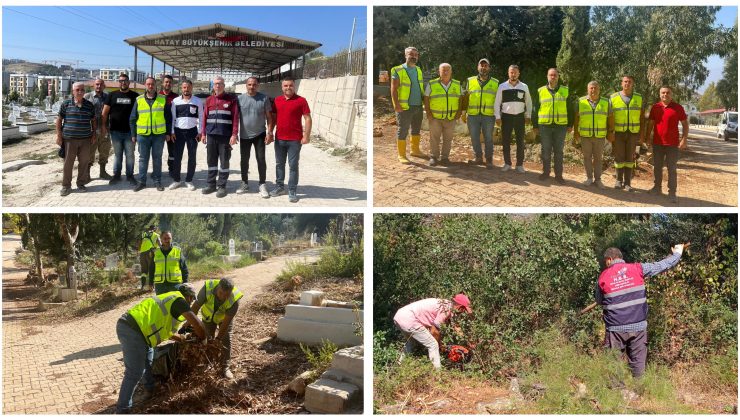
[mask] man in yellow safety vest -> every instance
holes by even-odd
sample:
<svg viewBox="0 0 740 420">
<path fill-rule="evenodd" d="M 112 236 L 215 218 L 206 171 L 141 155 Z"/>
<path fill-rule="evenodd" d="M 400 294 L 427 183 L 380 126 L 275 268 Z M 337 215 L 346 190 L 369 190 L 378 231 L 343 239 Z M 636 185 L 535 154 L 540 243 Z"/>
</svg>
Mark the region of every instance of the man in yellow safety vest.
<svg viewBox="0 0 740 420">
<path fill-rule="evenodd" d="M 478 76 L 468 77 L 464 92 L 462 109 L 467 109 L 467 114 L 463 111 L 462 120 L 467 123 L 475 156 L 475 160 L 467 162 L 477 165 L 483 165 L 483 160 L 480 139 L 480 135 L 482 130 L 485 144 L 486 167 L 493 170 L 493 132 L 495 124 L 495 111 L 494 107 L 499 83 L 497 79 L 490 77 L 490 63 L 488 59 L 482 57 L 477 64 Z"/>
<path fill-rule="evenodd" d="M 613 130 L 614 122 L 610 103 L 606 98 L 600 97 L 600 84 L 596 81 L 590 81 L 587 86 L 588 95 L 580 98 L 574 121 L 574 139 L 580 141 L 583 154 L 586 177 L 584 185 L 589 186 L 593 185 L 603 190 L 604 186 L 601 180 L 602 168 L 602 158 L 605 140 L 613 141 Z"/>
<path fill-rule="evenodd" d="M 145 188 L 149 159 L 151 154 L 153 170 L 152 176 L 156 187 L 158 191 L 164 191 L 161 179 L 162 156 L 165 140 L 169 138 L 169 134 L 171 130 L 171 112 L 165 96 L 157 94 L 156 87 L 156 80 L 152 77 L 148 77 L 145 82 L 146 92 L 138 97 L 133 108 L 129 121 L 132 135 L 132 142 L 139 145 L 139 174 L 138 183 L 134 188 L 135 193 Z"/>
<path fill-rule="evenodd" d="M 452 79 L 452 66 L 446 62 L 439 65 L 439 77 L 430 81 L 425 90 L 424 103 L 430 130 L 430 145 L 431 155 L 429 161 L 430 167 L 439 164 L 446 166 L 450 164 L 449 157 L 455 124 L 461 115 L 460 100 L 462 93 L 460 81 Z M 440 153 L 440 139 L 442 143 L 442 149 Z"/>
<path fill-rule="evenodd" d="M 179 247 L 172 245 L 172 234 L 168 231 L 164 231 L 161 236 L 161 246 L 155 249 L 154 254 L 154 288 L 157 295 L 168 292 L 177 290 L 184 283 L 188 282 L 189 273 L 184 255 Z"/>
<path fill-rule="evenodd" d="M 614 121 L 614 128 L 615 134 L 612 149 L 617 176 L 615 188 L 627 191 L 632 191 L 631 183 L 632 173 L 636 166 L 635 159 L 635 152 L 638 140 L 641 145 L 644 141 L 645 115 L 646 106 L 641 94 L 634 92 L 634 78 L 629 75 L 624 75 L 621 82 L 622 90 L 611 95 L 610 100 Z"/>
<path fill-rule="evenodd" d="M 399 163 L 406 164 L 410 163 L 406 156 L 406 140 L 410 127 L 411 135 L 411 156 L 418 157 L 424 157 L 419 148 L 421 124 L 423 119 L 422 97 L 423 75 L 422 69 L 416 65 L 419 58 L 419 51 L 414 47 L 406 47 L 405 52 L 405 63 L 391 68 L 391 96 L 397 120 L 397 147 Z"/>
<path fill-rule="evenodd" d="M 157 226 L 153 224 L 148 227 L 147 231 L 143 232 L 140 239 L 139 253 L 139 257 L 141 269 L 141 289 L 143 290 L 148 283 L 150 290 L 153 286 L 153 277 L 154 271 L 153 254 L 156 249 L 161 246 L 160 236 L 157 232 Z"/>
<path fill-rule="evenodd" d="M 540 135 L 542 151 L 541 156 L 543 164 L 543 172 L 538 178 L 543 181 L 548 179 L 550 175 L 551 162 L 554 154 L 553 164 L 556 183 L 565 184 L 563 176 L 563 155 L 565 138 L 567 133 L 572 131 L 574 115 L 572 102 L 568 100 L 569 94 L 569 87 L 559 84 L 559 71 L 555 68 L 549 68 L 547 74 L 548 83 L 538 89 L 538 93 L 535 97 L 535 103 L 533 117 L 533 129 L 535 133 Z"/>
</svg>

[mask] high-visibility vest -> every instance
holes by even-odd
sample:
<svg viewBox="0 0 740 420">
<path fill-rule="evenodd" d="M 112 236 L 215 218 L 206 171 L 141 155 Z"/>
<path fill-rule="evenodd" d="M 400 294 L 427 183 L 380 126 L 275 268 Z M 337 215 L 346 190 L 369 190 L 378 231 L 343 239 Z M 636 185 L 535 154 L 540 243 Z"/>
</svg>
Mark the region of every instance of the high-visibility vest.
<svg viewBox="0 0 740 420">
<path fill-rule="evenodd" d="M 468 78 L 468 87 L 469 97 L 467 109 L 468 115 L 474 116 L 480 114 L 486 116 L 494 116 L 494 104 L 499 84 L 498 80 L 494 78 L 490 78 L 488 82 L 481 88 L 477 75 L 472 77 Z"/>
<path fill-rule="evenodd" d="M 182 282 L 182 273 L 180 267 L 181 250 L 179 247 L 173 246 L 167 255 L 165 256 L 159 247 L 155 249 L 154 258 L 155 269 L 154 276 L 154 283 L 165 283 L 165 282 L 178 284 Z"/>
<path fill-rule="evenodd" d="M 206 280 L 205 285 L 206 302 L 201 309 L 201 319 L 205 322 L 219 324 L 223 321 L 225 314 L 243 295 L 236 287 L 234 287 L 228 299 L 221 304 L 216 311 L 214 311 L 216 295 L 215 294 L 215 290 L 221 280 Z"/>
<path fill-rule="evenodd" d="M 640 122 L 642 110 L 642 95 L 633 92 L 629 105 L 624 102 L 619 92 L 615 92 L 610 98 L 615 125 L 615 132 L 623 132 L 640 133 Z"/>
<path fill-rule="evenodd" d="M 436 119 L 442 119 L 453 120 L 459 108 L 459 99 L 461 95 L 461 86 L 459 81 L 452 78 L 446 91 L 439 78 L 429 81 L 430 91 L 430 109 L 432 113 L 432 117 Z"/>
<path fill-rule="evenodd" d="M 155 247 L 159 236 L 156 232 L 152 231 L 152 232 L 146 231 L 148 232 L 143 232 L 141 238 L 140 253 L 146 252 Z"/>
<path fill-rule="evenodd" d="M 157 95 L 151 106 L 147 103 L 145 94 L 141 94 L 137 99 L 137 106 L 138 118 L 136 123 L 137 129 L 137 134 L 142 135 L 153 135 L 164 134 L 166 131 L 165 109 L 166 99 L 163 95 Z"/>
<path fill-rule="evenodd" d="M 400 65 L 392 68 L 391 73 L 395 73 L 398 74 L 400 83 L 397 92 L 398 96 L 398 100 L 403 111 L 409 109 L 409 99 L 411 91 L 411 80 L 406 69 L 403 65 Z M 423 74 L 422 69 L 418 66 L 416 66 L 417 72 L 417 76 L 420 92 L 423 85 Z"/>
<path fill-rule="evenodd" d="M 180 324 L 186 320 L 182 315 L 177 318 L 172 317 L 171 306 L 177 298 L 185 298 L 179 291 L 165 293 L 145 299 L 127 312 L 136 322 L 146 339 L 150 347 L 155 347 L 163 341 L 167 339 L 177 332 Z"/>
<path fill-rule="evenodd" d="M 579 99 L 579 124 L 578 129 L 580 135 L 586 137 L 605 138 L 607 133 L 607 122 L 609 107 L 609 102 L 604 98 L 599 98 L 595 108 L 592 108 L 591 104 L 588 99 L 588 95 Z"/>
<path fill-rule="evenodd" d="M 540 103 L 538 113 L 538 124 L 547 124 L 568 125 L 567 114 L 567 99 L 569 95 L 569 90 L 567 86 L 560 86 L 554 94 L 550 92 L 547 86 L 543 86 L 538 89 L 539 99 Z"/>
</svg>

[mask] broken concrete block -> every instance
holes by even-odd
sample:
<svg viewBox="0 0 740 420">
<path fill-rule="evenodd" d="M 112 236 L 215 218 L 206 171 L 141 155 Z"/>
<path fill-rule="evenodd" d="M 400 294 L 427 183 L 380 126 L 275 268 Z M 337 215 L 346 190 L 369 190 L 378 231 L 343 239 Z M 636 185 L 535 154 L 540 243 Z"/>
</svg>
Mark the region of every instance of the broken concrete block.
<svg viewBox="0 0 740 420">
<path fill-rule="evenodd" d="M 310 370 L 302 373 L 295 378 L 288 384 L 287 388 L 292 391 L 299 395 L 304 395 L 307 386 L 307 382 L 314 373 L 315 372 Z"/>
<path fill-rule="evenodd" d="M 361 376 L 357 377 L 349 374 L 345 371 L 337 369 L 330 368 L 321 375 L 321 379 L 329 379 L 338 382 L 348 383 L 356 386 L 361 389 L 363 388 L 363 377 Z"/>
<path fill-rule="evenodd" d="M 285 318 L 337 324 L 350 324 L 358 322 L 358 319 L 362 319 L 362 310 L 358 313 L 353 312 L 353 310 L 344 308 L 331 308 L 327 307 L 299 305 L 290 304 L 285 306 Z"/>
<path fill-rule="evenodd" d="M 357 386 L 350 384 L 342 383 L 327 379 L 321 379 L 309 385 L 306 389 L 304 405 L 307 410 L 313 413 L 334 414 L 340 414 L 346 411 L 350 406 L 352 400 L 360 394 Z"/>
<path fill-rule="evenodd" d="M 333 369 L 341 370 L 352 376 L 362 378 L 364 369 L 364 346 L 356 346 L 339 350 L 334 354 L 331 365 Z"/>
<path fill-rule="evenodd" d="M 361 338 L 355 335 L 355 327 L 350 324 L 336 324 L 312 321 L 307 321 L 283 317 L 278 320 L 278 339 L 290 342 L 300 342 L 311 345 L 321 344 L 322 340 L 328 340 L 340 346 L 349 345 L 358 345 L 362 343 Z"/>
<path fill-rule="evenodd" d="M 321 306 L 322 302 L 324 298 L 324 292 L 320 291 L 310 290 L 312 291 L 305 291 L 301 293 L 300 300 L 300 305 L 311 306 Z"/>
</svg>

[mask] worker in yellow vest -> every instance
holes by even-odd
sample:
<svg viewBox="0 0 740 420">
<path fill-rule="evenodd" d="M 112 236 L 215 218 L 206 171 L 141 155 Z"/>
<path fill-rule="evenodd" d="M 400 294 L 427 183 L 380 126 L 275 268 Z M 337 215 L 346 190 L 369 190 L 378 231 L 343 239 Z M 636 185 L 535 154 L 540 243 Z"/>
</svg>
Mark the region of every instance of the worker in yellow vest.
<svg viewBox="0 0 740 420">
<path fill-rule="evenodd" d="M 538 89 L 538 94 L 534 96 L 535 102 L 532 122 L 534 133 L 540 135 L 541 143 L 541 157 L 543 164 L 543 171 L 538 179 L 545 181 L 550 177 L 551 162 L 554 154 L 554 163 L 555 181 L 562 185 L 566 183 L 563 177 L 563 153 L 566 134 L 572 131 L 574 116 L 573 104 L 569 99 L 569 87 L 559 84 L 559 71 L 555 68 L 549 68 L 547 74 L 548 83 Z"/>
<path fill-rule="evenodd" d="M 439 65 L 439 77 L 430 81 L 425 89 L 424 103 L 430 130 L 430 147 L 431 155 L 429 161 L 430 167 L 439 164 L 446 166 L 450 164 L 449 157 L 456 121 L 460 118 L 461 112 L 460 101 L 462 94 L 461 84 L 458 80 L 452 79 L 452 66 L 446 62 Z M 442 143 L 442 149 L 440 153 L 440 139 Z"/>
<path fill-rule="evenodd" d="M 602 170 L 602 156 L 606 138 L 612 143 L 614 122 L 610 103 L 607 99 L 600 96 L 600 84 L 596 81 L 590 81 L 587 86 L 588 95 L 580 98 L 574 121 L 574 140 L 580 141 L 583 154 L 586 174 L 586 179 L 583 184 L 587 186 L 593 185 L 600 189 L 604 188 L 601 178 Z"/>
<path fill-rule="evenodd" d="M 142 233 L 140 240 L 139 251 L 139 258 L 141 269 L 141 289 L 144 290 L 148 283 L 150 289 L 153 288 L 153 279 L 154 269 L 153 256 L 155 249 L 161 246 L 160 236 L 157 232 L 157 225 L 151 224 L 146 231 Z"/>
<path fill-rule="evenodd" d="M 139 164 L 138 168 L 139 174 L 138 182 L 134 189 L 134 193 L 146 188 L 146 183 L 149 159 L 151 154 L 153 170 L 152 176 L 157 191 L 164 191 L 161 179 L 162 156 L 165 140 L 169 139 L 170 135 L 172 117 L 170 107 L 164 95 L 159 95 L 156 90 L 156 80 L 152 77 L 148 77 L 145 82 L 146 92 L 137 98 L 129 119 L 133 142 L 139 144 Z"/>
<path fill-rule="evenodd" d="M 463 92 L 462 104 L 461 108 L 468 111 L 462 113 L 462 120 L 467 123 L 475 156 L 475 159 L 468 162 L 477 165 L 483 165 L 483 158 L 480 140 L 480 135 L 482 130 L 485 144 L 486 167 L 493 170 L 493 132 L 495 124 L 495 113 L 494 106 L 499 84 L 497 79 L 490 77 L 490 63 L 488 59 L 482 57 L 477 64 L 478 75 L 469 77 Z"/>
<path fill-rule="evenodd" d="M 610 101 L 614 118 L 614 128 L 615 134 L 612 149 L 617 176 L 615 188 L 632 192 L 631 181 L 633 171 L 636 166 L 635 157 L 637 142 L 644 143 L 645 119 L 646 104 L 641 94 L 634 92 L 634 78 L 629 75 L 624 75 L 621 82 L 622 90 L 611 95 Z"/>
<path fill-rule="evenodd" d="M 146 400 L 152 397 L 155 387 L 155 383 L 152 373 L 152 364 L 154 353 L 154 347 L 171 338 L 176 339 L 182 339 L 177 334 L 177 329 L 182 322 L 186 321 L 192 325 L 194 334 L 201 340 L 207 339 L 204 325 L 190 308 L 190 304 L 195 300 L 195 290 L 188 284 L 183 284 L 179 290 L 151 297 L 145 299 L 125 313 L 118 320 L 116 326 L 116 333 L 121 344 L 125 369 L 116 407 L 116 414 L 122 414 L 130 412 L 133 404 L 133 396 L 139 382 L 143 377 L 145 390 L 144 399 Z"/>
<path fill-rule="evenodd" d="M 232 326 L 232 321 L 239 309 L 239 300 L 243 297 L 243 293 L 238 290 L 231 279 L 226 278 L 206 280 L 204 285 L 199 291 L 192 309 L 195 314 L 201 313 L 200 317 L 204 324 L 207 336 L 222 344 L 221 361 L 222 377 L 233 380 L 234 376 L 229 367 L 231 351 L 231 343 L 230 338 Z M 216 335 L 217 328 L 219 333 Z"/>
<path fill-rule="evenodd" d="M 161 236 L 161 246 L 155 249 L 154 256 L 154 288 L 157 295 L 168 292 L 177 290 L 184 283 L 188 282 L 189 273 L 184 255 L 179 247 L 172 245 L 172 234 L 168 231 L 164 231 Z"/>
<path fill-rule="evenodd" d="M 406 156 L 406 141 L 410 128 L 411 134 L 411 156 L 425 158 L 420 149 L 420 131 L 423 118 L 422 97 L 423 75 L 422 69 L 416 65 L 419 58 L 419 51 L 414 47 L 406 47 L 405 52 L 405 63 L 391 68 L 391 96 L 397 120 L 397 143 L 398 159 L 401 164 L 410 164 Z"/>
</svg>

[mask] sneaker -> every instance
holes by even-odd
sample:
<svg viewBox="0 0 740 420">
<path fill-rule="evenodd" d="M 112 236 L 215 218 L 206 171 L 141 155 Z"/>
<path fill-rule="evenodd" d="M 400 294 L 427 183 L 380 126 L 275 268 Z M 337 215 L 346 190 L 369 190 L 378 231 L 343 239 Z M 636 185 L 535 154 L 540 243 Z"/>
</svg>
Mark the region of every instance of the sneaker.
<svg viewBox="0 0 740 420">
<path fill-rule="evenodd" d="M 209 185 L 209 186 L 205 188 L 202 190 L 202 194 L 210 194 L 216 191 L 217 189 L 215 185 Z"/>
<path fill-rule="evenodd" d="M 219 187 L 216 194 L 217 198 L 222 198 L 226 196 L 227 194 L 226 188 L 224 187 Z"/>
<path fill-rule="evenodd" d="M 604 189 L 605 187 L 601 180 L 597 180 L 595 181 L 594 181 L 593 185 L 600 189 Z"/>
<path fill-rule="evenodd" d="M 133 190 L 135 192 L 137 192 L 143 190 L 145 188 L 145 184 L 143 183 L 137 183 Z"/>
<path fill-rule="evenodd" d="M 70 194 L 71 190 L 69 187 L 62 187 L 61 192 L 60 190 L 60 195 L 62 196 L 66 196 Z"/>
<path fill-rule="evenodd" d="M 662 192 L 660 188 L 655 186 L 647 192 L 652 195 L 658 195 L 658 196 L 662 195 Z"/>
<path fill-rule="evenodd" d="M 174 190 L 179 188 L 183 186 L 184 184 L 183 182 L 179 181 L 174 181 L 173 183 L 169 185 L 168 189 L 170 190 Z"/>
<path fill-rule="evenodd" d="M 619 189 L 623 188 L 623 186 L 622 181 L 617 180 L 614 187 L 615 189 Z"/>
<path fill-rule="evenodd" d="M 196 188 L 193 183 L 189 182 L 185 182 L 185 185 L 187 189 L 191 191 L 195 191 L 196 189 Z"/>
<path fill-rule="evenodd" d="M 236 190 L 236 194 L 244 194 L 248 192 L 249 190 L 248 183 L 243 181 L 242 181 L 239 188 Z"/>
<path fill-rule="evenodd" d="M 121 176 L 119 175 L 113 175 L 109 181 L 109 185 L 113 185 L 116 184 L 122 180 Z"/>
<path fill-rule="evenodd" d="M 286 194 L 286 190 L 285 190 L 284 186 L 277 185 L 272 191 L 270 191 L 269 195 L 272 197 L 280 196 Z"/>
<path fill-rule="evenodd" d="M 295 203 L 299 201 L 299 199 L 295 190 L 289 190 L 288 193 L 289 200 L 291 203 Z"/>
<path fill-rule="evenodd" d="M 631 192 L 635 190 L 629 185 L 624 185 L 624 190 L 627 192 Z"/>
<path fill-rule="evenodd" d="M 590 178 L 587 178 L 584 182 L 583 180 L 583 185 L 588 186 L 589 186 L 593 185 L 594 181 Z"/>
<path fill-rule="evenodd" d="M 165 189 L 161 183 L 157 182 L 156 184 L 155 182 L 155 186 L 157 190 L 161 192 L 161 191 L 165 191 L 163 190 Z"/>
<path fill-rule="evenodd" d="M 501 168 L 502 172 L 506 172 L 512 169 L 511 165 L 507 164 L 506 164 Z"/>
<path fill-rule="evenodd" d="M 261 197 L 266 199 L 271 197 L 270 196 L 270 195 L 267 189 L 267 188 L 266 184 L 260 184 L 259 187 L 259 193 Z"/>
<path fill-rule="evenodd" d="M 543 173 L 538 176 L 539 181 L 540 180 L 544 180 L 543 181 L 548 179 L 549 178 L 549 174 L 545 173 Z"/>
<path fill-rule="evenodd" d="M 482 157 L 476 157 L 473 161 L 473 159 L 468 160 L 469 165 L 470 164 L 479 165 L 483 165 L 484 163 Z"/>
<path fill-rule="evenodd" d="M 561 185 L 565 185 L 566 183 L 566 182 L 562 176 L 556 176 L 555 179 L 556 182 Z"/>
<path fill-rule="evenodd" d="M 451 163 L 449 159 L 450 158 L 444 157 L 440 159 L 439 163 L 443 166 L 447 166 L 451 164 Z"/>
<path fill-rule="evenodd" d="M 77 187 L 79 192 L 82 193 L 86 193 L 88 190 L 86 186 L 82 185 L 78 185 Z"/>
<path fill-rule="evenodd" d="M 130 185 L 134 186 L 138 185 L 138 181 L 132 176 L 127 176 L 126 178 Z"/>
<path fill-rule="evenodd" d="M 522 174 L 526 172 L 525 168 L 521 165 L 517 165 L 519 166 L 516 166 L 516 172 L 521 173 L 523 173 Z"/>
<path fill-rule="evenodd" d="M 228 367 L 226 369 L 225 367 L 222 373 L 222 376 L 227 379 L 234 379 L 234 375 L 233 374 Z"/>
<path fill-rule="evenodd" d="M 431 167 L 437 166 L 437 160 L 433 157 L 429 159 L 429 166 L 433 166 Z"/>
</svg>

